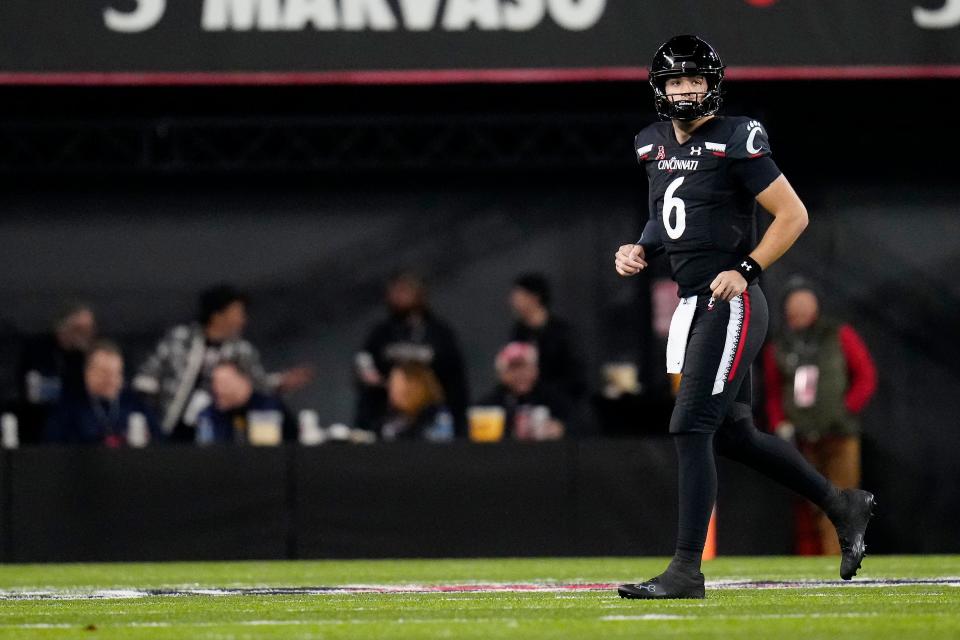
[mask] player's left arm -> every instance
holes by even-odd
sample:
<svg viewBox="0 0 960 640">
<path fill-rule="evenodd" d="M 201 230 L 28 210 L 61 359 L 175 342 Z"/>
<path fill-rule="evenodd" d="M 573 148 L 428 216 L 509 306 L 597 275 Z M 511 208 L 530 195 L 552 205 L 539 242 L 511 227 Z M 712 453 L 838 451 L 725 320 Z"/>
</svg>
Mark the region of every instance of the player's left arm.
<svg viewBox="0 0 960 640">
<path fill-rule="evenodd" d="M 757 246 L 740 265 L 741 268 L 750 269 L 749 259 L 753 261 L 764 271 L 787 252 L 808 225 L 808 214 L 806 208 L 784 175 L 780 174 L 769 186 L 756 196 L 756 201 L 775 218 Z M 715 297 L 728 301 L 742 293 L 748 285 L 747 279 L 738 270 L 729 270 L 718 275 L 711 285 L 711 289 Z"/>
<path fill-rule="evenodd" d="M 806 208 L 784 175 L 780 174 L 773 182 L 756 197 L 757 202 L 775 218 L 757 246 L 749 255 L 754 260 L 765 270 L 787 252 L 808 225 L 808 214 Z"/>
<path fill-rule="evenodd" d="M 730 172 L 733 179 L 755 195 L 757 202 L 773 216 L 774 220 L 757 246 L 737 264 L 736 268 L 720 273 L 711 284 L 712 294 L 717 298 L 728 301 L 741 294 L 751 281 L 783 255 L 796 241 L 808 224 L 808 216 L 806 208 L 788 181 L 770 157 L 770 149 L 765 132 L 759 122 L 751 120 L 738 126 L 726 146 L 726 154 L 733 162 Z"/>
</svg>

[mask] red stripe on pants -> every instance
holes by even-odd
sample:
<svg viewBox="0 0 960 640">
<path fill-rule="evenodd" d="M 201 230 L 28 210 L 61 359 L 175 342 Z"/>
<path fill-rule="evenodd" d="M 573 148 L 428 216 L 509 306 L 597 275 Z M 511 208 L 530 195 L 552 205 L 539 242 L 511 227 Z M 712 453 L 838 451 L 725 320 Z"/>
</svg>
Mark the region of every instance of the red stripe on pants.
<svg viewBox="0 0 960 640">
<path fill-rule="evenodd" d="M 729 382 L 733 381 L 746 343 L 750 316 L 750 300 L 748 292 L 745 290 L 742 295 L 744 308 L 743 313 L 742 327 L 738 342 L 737 350 L 734 361 L 729 373 L 727 380 Z"/>
</svg>

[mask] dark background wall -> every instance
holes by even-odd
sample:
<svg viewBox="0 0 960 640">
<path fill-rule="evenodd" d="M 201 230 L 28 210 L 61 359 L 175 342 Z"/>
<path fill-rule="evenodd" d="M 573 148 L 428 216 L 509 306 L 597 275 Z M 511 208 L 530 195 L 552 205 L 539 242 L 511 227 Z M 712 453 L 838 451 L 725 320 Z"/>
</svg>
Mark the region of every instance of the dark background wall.
<svg viewBox="0 0 960 640">
<path fill-rule="evenodd" d="M 40 330 L 62 300 L 82 297 L 97 305 L 104 332 L 122 340 L 134 366 L 165 327 L 191 316 L 197 289 L 226 278 L 249 289 L 255 302 L 249 334 L 272 367 L 310 360 L 318 367 L 318 380 L 290 402 L 318 408 L 325 423 L 351 419 L 350 361 L 366 329 L 380 314 L 381 279 L 397 266 L 417 266 L 430 277 L 434 307 L 460 331 L 475 395 L 493 383 L 491 361 L 509 323 L 505 298 L 510 280 L 518 271 L 537 269 L 550 275 L 557 289 L 557 311 L 578 325 L 594 380 L 605 360 L 639 359 L 654 387 L 661 382 L 659 344 L 649 336 L 643 307 L 648 280 L 623 281 L 614 274 L 610 257 L 618 244 L 635 240 L 644 215 L 645 185 L 632 160 L 631 135 L 651 120 L 649 91 L 637 82 L 529 86 L 205 88 L 1 88 L 0 93 L 0 272 L 2 379 L 7 388 L 20 334 Z M 960 384 L 957 196 L 954 153 L 960 138 L 942 111 L 955 100 L 957 80 L 853 81 L 729 84 L 727 112 L 760 117 L 769 129 L 775 157 L 808 205 L 812 224 L 795 249 L 765 276 L 764 288 L 773 302 L 788 275 L 803 272 L 822 282 L 826 311 L 852 322 L 863 334 L 879 366 L 880 389 L 865 418 L 865 476 L 904 517 L 883 521 L 901 550 L 957 548 L 952 513 L 960 484 L 953 454 L 960 443 L 956 421 Z"/>
</svg>

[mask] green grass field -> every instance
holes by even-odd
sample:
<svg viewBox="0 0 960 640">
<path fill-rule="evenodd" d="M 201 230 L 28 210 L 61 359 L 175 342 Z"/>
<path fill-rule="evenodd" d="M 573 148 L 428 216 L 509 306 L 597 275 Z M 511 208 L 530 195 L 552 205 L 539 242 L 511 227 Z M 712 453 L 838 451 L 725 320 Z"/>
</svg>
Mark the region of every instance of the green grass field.
<svg viewBox="0 0 960 640">
<path fill-rule="evenodd" d="M 838 580 L 836 558 L 721 558 L 705 564 L 708 581 L 728 583 L 711 589 L 703 601 L 647 602 L 620 600 L 614 590 L 598 588 L 545 591 L 376 593 L 335 591 L 328 593 L 248 594 L 228 591 L 252 587 L 333 587 L 347 585 L 418 585 L 409 590 L 426 590 L 425 585 L 529 584 L 535 585 L 602 584 L 646 579 L 662 570 L 665 559 L 625 558 L 408 561 L 311 561 L 285 562 L 37 565 L 0 565 L 0 637 L 21 638 L 485 638 L 637 638 L 641 637 L 728 638 L 924 638 L 960 638 L 960 557 L 950 556 L 868 557 L 857 582 L 841 585 L 814 582 Z M 771 588 L 747 588 L 737 581 L 784 582 Z M 180 590 L 228 590 L 227 594 L 176 594 Z M 160 596 L 146 591 L 169 590 Z"/>
</svg>

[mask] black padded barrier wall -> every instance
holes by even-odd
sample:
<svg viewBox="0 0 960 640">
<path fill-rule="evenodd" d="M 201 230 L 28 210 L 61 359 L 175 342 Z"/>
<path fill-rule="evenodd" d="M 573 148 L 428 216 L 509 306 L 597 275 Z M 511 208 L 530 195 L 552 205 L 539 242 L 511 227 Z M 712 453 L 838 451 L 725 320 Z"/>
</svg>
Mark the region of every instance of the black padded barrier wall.
<svg viewBox="0 0 960 640">
<path fill-rule="evenodd" d="M 57 449 L 33 448 L 7 453 L 11 497 L 6 506 L 10 528 L 7 534 L 10 560 L 28 562 L 243 559 L 285 557 L 285 478 L 284 449 L 273 449 L 160 447 L 142 450 Z"/>
<path fill-rule="evenodd" d="M 637 440 L 481 445 L 384 444 L 368 446 L 330 445 L 314 448 L 160 447 L 137 450 L 28 448 L 0 453 L 0 538 L 4 562 L 131 561 L 321 558 L 666 555 L 672 551 L 677 502 L 675 453 L 668 437 Z M 790 496 L 774 484 L 734 464 L 721 464 L 718 541 L 720 553 L 781 554 L 790 549 Z"/>
</svg>

